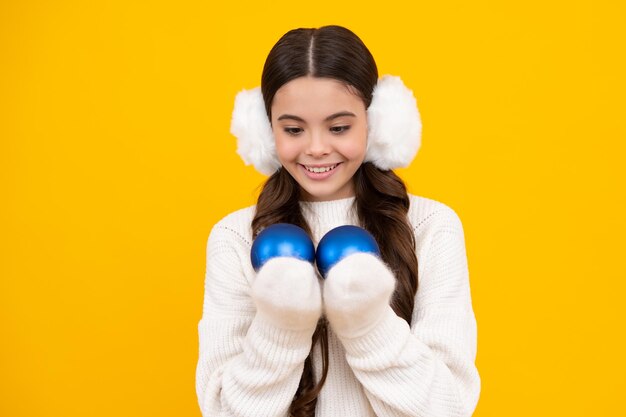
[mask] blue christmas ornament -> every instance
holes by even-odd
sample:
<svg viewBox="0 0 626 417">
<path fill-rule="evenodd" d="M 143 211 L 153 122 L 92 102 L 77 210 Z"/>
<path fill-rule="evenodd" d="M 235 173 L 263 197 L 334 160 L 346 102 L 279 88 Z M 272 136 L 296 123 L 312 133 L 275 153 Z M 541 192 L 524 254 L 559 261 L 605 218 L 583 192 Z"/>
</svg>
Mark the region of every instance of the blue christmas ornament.
<svg viewBox="0 0 626 417">
<path fill-rule="evenodd" d="M 380 251 L 377 243 L 372 235 L 367 231 L 361 227 L 349 225 L 343 225 L 335 228 L 329 231 L 319 242 L 316 254 L 316 259 L 317 267 L 322 277 L 326 278 L 327 273 L 337 262 L 351 254 L 359 252 L 372 253 L 380 258 Z"/>
<path fill-rule="evenodd" d="M 251 252 L 251 261 L 253 268 L 257 271 L 270 259 L 276 257 L 293 257 L 313 263 L 315 259 L 315 249 L 311 240 L 305 231 L 301 228 L 292 224 L 282 223 L 277 223 L 266 228 L 258 234 L 252 245 Z"/>
</svg>

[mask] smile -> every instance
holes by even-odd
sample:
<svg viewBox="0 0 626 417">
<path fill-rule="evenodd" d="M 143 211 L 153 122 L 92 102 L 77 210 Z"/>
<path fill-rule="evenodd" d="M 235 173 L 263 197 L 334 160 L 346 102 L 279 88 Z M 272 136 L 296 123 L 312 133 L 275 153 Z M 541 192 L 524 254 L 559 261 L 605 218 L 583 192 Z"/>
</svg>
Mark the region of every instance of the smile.
<svg viewBox="0 0 626 417">
<path fill-rule="evenodd" d="M 329 164 L 313 166 L 309 165 L 298 164 L 298 165 L 306 177 L 311 180 L 318 181 L 322 181 L 333 176 L 337 172 L 342 170 L 337 168 L 343 164 L 341 163 L 336 163 L 334 164 Z"/>
<path fill-rule="evenodd" d="M 333 170 L 338 164 L 328 166 L 324 167 L 314 167 L 303 165 L 306 170 L 310 172 L 317 173 L 324 173 Z"/>
</svg>

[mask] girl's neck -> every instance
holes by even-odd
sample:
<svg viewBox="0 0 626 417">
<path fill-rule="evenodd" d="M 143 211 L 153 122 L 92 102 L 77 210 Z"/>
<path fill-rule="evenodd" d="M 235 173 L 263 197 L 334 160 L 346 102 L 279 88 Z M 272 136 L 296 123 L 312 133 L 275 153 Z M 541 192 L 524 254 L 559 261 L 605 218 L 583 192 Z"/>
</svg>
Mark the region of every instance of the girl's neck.
<svg viewBox="0 0 626 417">
<path fill-rule="evenodd" d="M 355 196 L 332 200 L 320 201 L 300 201 L 300 205 L 303 214 L 309 225 L 313 230 L 314 235 L 319 235 L 318 238 L 332 228 L 347 224 L 358 225 L 355 202 Z"/>
</svg>

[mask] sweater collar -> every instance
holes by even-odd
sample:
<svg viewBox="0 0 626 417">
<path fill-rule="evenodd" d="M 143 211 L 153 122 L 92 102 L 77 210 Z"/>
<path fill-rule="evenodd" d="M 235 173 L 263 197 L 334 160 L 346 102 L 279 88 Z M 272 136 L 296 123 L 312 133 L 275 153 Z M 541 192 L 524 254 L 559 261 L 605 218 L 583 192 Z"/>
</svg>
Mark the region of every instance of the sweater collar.
<svg viewBox="0 0 626 417">
<path fill-rule="evenodd" d="M 355 225 L 358 223 L 356 213 L 356 209 L 354 206 L 355 196 L 345 198 L 327 201 L 299 201 L 303 214 L 311 228 L 315 239 L 319 240 L 323 234 L 327 233 L 331 229 L 342 225 L 351 224 Z"/>
</svg>

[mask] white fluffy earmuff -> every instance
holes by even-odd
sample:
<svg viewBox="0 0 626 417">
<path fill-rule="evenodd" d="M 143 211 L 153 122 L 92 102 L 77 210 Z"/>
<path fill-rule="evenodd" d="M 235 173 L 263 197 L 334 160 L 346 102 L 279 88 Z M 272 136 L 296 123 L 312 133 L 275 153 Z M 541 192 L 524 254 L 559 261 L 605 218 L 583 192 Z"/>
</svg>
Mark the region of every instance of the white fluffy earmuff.
<svg viewBox="0 0 626 417">
<path fill-rule="evenodd" d="M 374 89 L 371 103 L 367 110 L 368 124 L 367 148 L 365 162 L 371 162 L 383 171 L 408 166 L 416 155 L 420 147 L 422 126 L 419 111 L 413 94 L 397 76 L 385 75 L 379 79 Z M 271 175 L 281 166 L 276 154 L 274 138 L 269 120 L 267 116 L 260 87 L 249 90 L 242 90 L 236 95 L 230 131 L 237 139 L 237 152 L 247 166 L 251 164 L 262 174 Z"/>
</svg>

